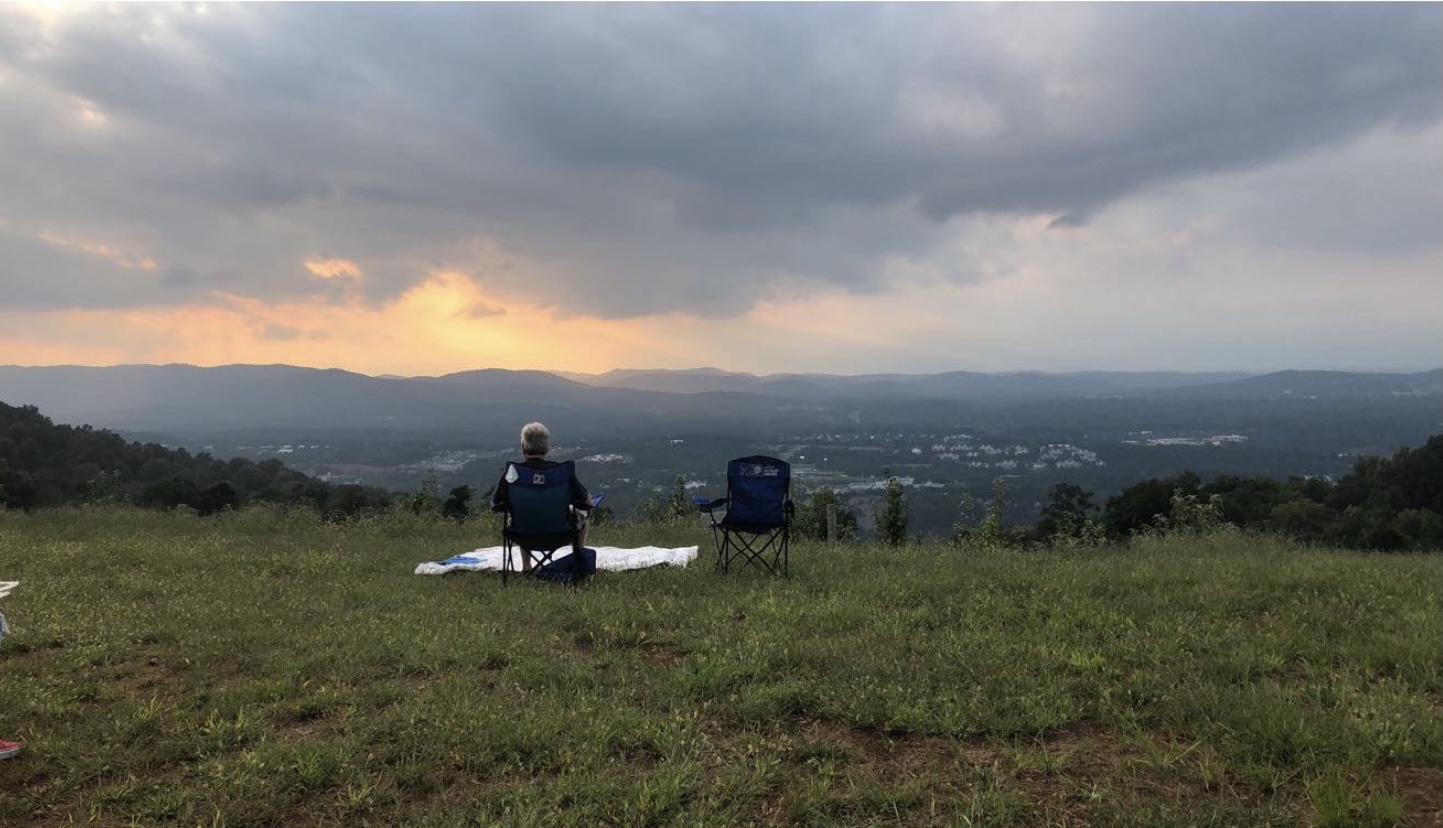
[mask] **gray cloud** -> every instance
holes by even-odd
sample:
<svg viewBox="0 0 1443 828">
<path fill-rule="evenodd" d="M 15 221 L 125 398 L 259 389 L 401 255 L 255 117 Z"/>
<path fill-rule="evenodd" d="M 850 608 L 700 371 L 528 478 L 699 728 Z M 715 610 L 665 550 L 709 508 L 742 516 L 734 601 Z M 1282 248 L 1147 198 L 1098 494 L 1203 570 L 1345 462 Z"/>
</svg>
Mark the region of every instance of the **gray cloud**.
<svg viewBox="0 0 1443 828">
<path fill-rule="evenodd" d="M 315 256 L 341 256 L 362 265 L 366 296 L 381 302 L 443 266 L 495 287 L 574 309 L 617 317 L 679 308 L 709 315 L 738 314 L 767 293 L 826 283 L 864 292 L 886 289 L 888 259 L 931 257 L 956 231 L 959 216 L 1038 213 L 1075 228 L 1120 199 L 1190 179 L 1258 168 L 1385 130 L 1419 130 L 1443 115 L 1443 9 L 1435 4 L 805 5 L 224 4 L 83 9 L 49 30 L 20 10 L 0 9 L 0 180 L 0 274 L 9 306 L 136 304 L 191 299 L 226 271 L 237 277 L 224 289 L 272 299 L 339 291 L 308 277 L 301 262 Z M 138 251 L 161 264 L 147 279 L 117 280 L 113 264 L 25 240 L 28 233 L 60 232 Z M 1392 176 L 1400 201 L 1379 197 L 1378 226 L 1425 226 L 1440 209 L 1436 186 Z M 1337 239 L 1326 219 L 1286 222 L 1290 239 Z M 979 279 L 971 262 L 946 262 L 948 279 Z M 101 125 L 82 122 L 83 100 L 106 117 Z M 484 259 L 475 252 L 478 238 L 500 246 Z"/>
</svg>

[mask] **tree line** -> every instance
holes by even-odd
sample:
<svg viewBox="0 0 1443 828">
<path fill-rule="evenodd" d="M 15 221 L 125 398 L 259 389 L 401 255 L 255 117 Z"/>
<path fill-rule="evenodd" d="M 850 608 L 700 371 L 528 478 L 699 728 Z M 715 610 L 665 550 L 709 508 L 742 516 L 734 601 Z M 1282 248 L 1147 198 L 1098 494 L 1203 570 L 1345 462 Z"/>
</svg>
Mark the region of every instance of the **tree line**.
<svg viewBox="0 0 1443 828">
<path fill-rule="evenodd" d="M 1421 448 L 1403 448 L 1390 457 L 1363 457 L 1339 481 L 1293 476 L 1285 480 L 1224 475 L 1205 481 L 1194 472 L 1140 481 L 1099 504 L 1095 493 L 1069 483 L 1053 485 L 1038 521 L 1030 526 L 1005 526 L 1003 518 L 1010 506 L 1008 478 L 999 476 L 987 501 L 963 494 L 950 540 L 956 543 L 1009 546 L 1088 546 L 1120 541 L 1147 532 L 1204 531 L 1228 527 L 1281 534 L 1302 542 L 1374 551 L 1418 551 L 1443 549 L 1443 435 L 1434 435 Z M 857 536 L 857 514 L 843 507 L 835 490 L 823 487 L 800 499 L 794 531 L 803 538 L 848 540 Z M 902 485 L 886 471 L 887 485 L 873 512 L 874 536 L 884 543 L 898 545 L 908 542 L 908 509 Z"/>
<path fill-rule="evenodd" d="M 1390 457 L 1363 457 L 1341 479 L 1220 476 L 1206 482 L 1193 472 L 1141 481 L 1098 504 L 1096 494 L 1065 482 L 1053 487 L 1035 525 L 1006 527 L 1003 520 L 1009 505 L 1008 480 L 998 477 L 988 500 L 962 496 L 951 540 L 1006 545 L 1088 545 L 1121 540 L 1139 533 L 1229 526 L 1278 533 L 1305 542 L 1379 551 L 1443 549 L 1443 437 L 1440 433 L 1416 449 L 1403 448 Z M 219 459 L 150 443 L 132 443 L 109 431 L 55 424 L 32 406 L 13 407 L 0 402 L 0 505 L 24 510 L 81 503 L 120 502 L 151 508 L 189 507 L 204 515 L 256 502 L 309 507 L 329 518 L 344 518 L 397 505 L 461 520 L 470 515 L 473 489 L 461 485 L 442 498 L 434 479 L 413 495 L 401 495 L 376 487 L 325 482 L 290 469 L 278 460 Z M 860 535 L 859 518 L 830 487 L 799 496 L 792 531 L 801 538 L 851 540 Z M 874 537 L 885 543 L 907 543 L 909 515 L 903 486 L 887 471 L 887 485 L 871 516 Z M 671 490 L 644 503 L 638 518 L 643 522 L 667 522 L 697 515 L 680 476 Z M 600 519 L 615 519 L 607 510 Z"/>
<path fill-rule="evenodd" d="M 1222 475 L 1206 483 L 1191 471 L 1171 478 L 1149 480 L 1133 485 L 1107 501 L 1099 516 L 1102 530 L 1112 539 L 1191 518 L 1242 528 L 1276 532 L 1304 542 L 1381 551 L 1443 550 L 1443 435 L 1434 435 L 1418 448 L 1402 448 L 1390 457 L 1365 457 L 1357 459 L 1352 470 L 1334 483 L 1326 479 L 1293 477 L 1283 481 Z M 1056 530 L 1064 531 L 1091 517 L 1077 502 L 1054 498 L 1043 518 Z"/>
<path fill-rule="evenodd" d="M 345 517 L 392 505 L 393 495 L 383 489 L 352 484 L 331 484 L 288 468 L 278 460 L 256 462 L 240 458 L 223 461 L 204 453 L 197 454 L 152 443 L 128 442 L 113 432 L 82 426 L 57 425 L 32 406 L 13 407 L 0 402 L 0 505 L 23 510 L 84 503 L 122 502 L 150 508 L 189 507 L 204 515 L 256 502 L 311 507 L 327 517 Z"/>
</svg>

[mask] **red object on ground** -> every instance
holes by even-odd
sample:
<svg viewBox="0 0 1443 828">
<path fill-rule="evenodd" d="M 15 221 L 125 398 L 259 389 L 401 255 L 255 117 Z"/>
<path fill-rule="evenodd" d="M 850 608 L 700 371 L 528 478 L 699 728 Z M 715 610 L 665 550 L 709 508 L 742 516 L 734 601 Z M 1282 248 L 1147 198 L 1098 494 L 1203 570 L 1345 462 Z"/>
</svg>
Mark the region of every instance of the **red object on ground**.
<svg viewBox="0 0 1443 828">
<path fill-rule="evenodd" d="M 23 744 L 4 740 L 0 740 L 0 759 L 5 759 L 19 754 L 24 748 Z"/>
</svg>

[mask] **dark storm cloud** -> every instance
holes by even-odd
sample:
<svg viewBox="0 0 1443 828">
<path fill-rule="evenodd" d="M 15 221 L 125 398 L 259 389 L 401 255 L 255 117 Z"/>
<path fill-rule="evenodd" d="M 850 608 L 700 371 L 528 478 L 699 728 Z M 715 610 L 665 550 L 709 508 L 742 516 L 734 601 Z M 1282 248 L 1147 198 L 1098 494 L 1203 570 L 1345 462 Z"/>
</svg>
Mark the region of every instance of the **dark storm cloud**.
<svg viewBox="0 0 1443 828">
<path fill-rule="evenodd" d="M 1179 180 L 1258 167 L 1386 127 L 1415 128 L 1437 122 L 1443 102 L 1443 8 L 1435 4 L 805 5 L 238 4 L 208 8 L 172 6 L 86 7 L 52 27 L 11 8 L 0 11 L 0 216 L 10 220 L 0 240 L 8 305 L 50 304 L 58 272 L 78 305 L 176 301 L 222 270 L 240 274 L 229 290 L 272 299 L 341 289 L 317 284 L 301 263 L 317 255 L 346 258 L 365 271 L 359 289 L 376 301 L 396 295 L 435 268 L 455 268 L 487 286 L 614 317 L 678 308 L 713 315 L 739 312 L 768 292 L 827 282 L 860 291 L 885 290 L 889 259 L 927 259 L 957 216 L 1003 213 L 1040 214 L 1073 228 L 1118 199 Z M 13 256 L 23 237 L 57 230 L 152 255 L 162 267 L 147 280 L 116 281 L 113 265 L 40 244 Z M 1417 195 L 1418 182 L 1399 202 L 1437 211 L 1437 194 Z M 975 279 L 967 262 L 953 263 L 947 278 Z M 105 117 L 103 125 L 82 123 L 84 101 Z"/>
</svg>

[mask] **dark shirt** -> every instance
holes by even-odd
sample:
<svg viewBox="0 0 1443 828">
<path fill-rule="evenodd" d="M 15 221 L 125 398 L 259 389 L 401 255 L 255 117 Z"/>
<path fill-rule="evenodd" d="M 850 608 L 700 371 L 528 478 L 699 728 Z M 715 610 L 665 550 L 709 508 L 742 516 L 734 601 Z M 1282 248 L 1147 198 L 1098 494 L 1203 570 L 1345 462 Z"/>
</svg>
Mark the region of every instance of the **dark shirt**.
<svg viewBox="0 0 1443 828">
<path fill-rule="evenodd" d="M 570 505 L 577 509 L 586 510 L 591 508 L 590 496 L 586 488 L 579 480 L 577 476 L 573 474 L 570 480 Z M 509 483 L 506 479 L 506 474 L 504 471 L 492 495 L 491 507 L 492 511 L 504 511 L 508 504 Z M 540 471 L 554 467 L 560 464 L 541 458 L 526 458 L 519 466 Z"/>
</svg>

